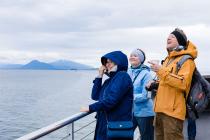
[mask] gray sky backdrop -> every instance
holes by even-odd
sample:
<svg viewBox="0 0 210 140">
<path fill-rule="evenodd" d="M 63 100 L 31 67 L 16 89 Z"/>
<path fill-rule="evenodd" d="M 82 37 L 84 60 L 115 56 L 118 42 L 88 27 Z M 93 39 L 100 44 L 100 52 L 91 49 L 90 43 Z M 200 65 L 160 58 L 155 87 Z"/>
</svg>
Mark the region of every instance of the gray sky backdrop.
<svg viewBox="0 0 210 140">
<path fill-rule="evenodd" d="M 100 65 L 100 57 L 107 52 L 117 50 L 121 50 L 128 54 L 135 48 L 141 48 L 147 53 L 147 60 L 154 59 L 163 59 L 166 55 L 166 40 L 169 34 L 175 27 L 179 27 L 183 29 L 191 41 L 197 46 L 199 53 L 198 59 L 196 61 L 198 67 L 204 71 L 210 71 L 210 20 L 209 16 L 210 10 L 210 1 L 208 0 L 156 0 L 80 0 L 0 0 L 0 63 L 26 63 L 34 59 L 49 62 L 60 59 L 64 59 L 76 61 L 97 67 Z"/>
</svg>

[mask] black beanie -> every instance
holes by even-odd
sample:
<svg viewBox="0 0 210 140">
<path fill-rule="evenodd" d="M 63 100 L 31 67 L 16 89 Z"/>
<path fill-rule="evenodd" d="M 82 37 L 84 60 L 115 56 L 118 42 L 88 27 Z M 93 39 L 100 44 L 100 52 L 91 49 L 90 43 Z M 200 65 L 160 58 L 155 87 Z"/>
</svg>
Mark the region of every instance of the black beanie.
<svg viewBox="0 0 210 140">
<path fill-rule="evenodd" d="M 187 46 L 187 37 L 183 35 L 183 34 L 176 30 L 170 33 L 174 35 L 175 35 L 176 38 L 180 46 L 181 45 L 185 47 Z"/>
</svg>

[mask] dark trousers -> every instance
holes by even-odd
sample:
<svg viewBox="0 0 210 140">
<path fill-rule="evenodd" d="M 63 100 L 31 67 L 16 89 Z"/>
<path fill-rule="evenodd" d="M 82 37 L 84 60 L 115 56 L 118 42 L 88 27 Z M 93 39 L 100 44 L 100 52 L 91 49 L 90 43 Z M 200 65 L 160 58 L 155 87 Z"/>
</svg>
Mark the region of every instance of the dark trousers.
<svg viewBox="0 0 210 140">
<path fill-rule="evenodd" d="M 152 116 L 148 117 L 135 117 L 133 118 L 134 130 L 135 130 L 138 125 L 138 127 L 140 132 L 141 138 L 141 140 L 154 140 L 154 130 L 153 123 L 154 117 Z"/>
<path fill-rule="evenodd" d="M 189 140 L 191 140 L 195 139 L 196 133 L 196 121 L 192 119 L 188 118 L 188 124 L 187 128 L 188 136 Z"/>
</svg>

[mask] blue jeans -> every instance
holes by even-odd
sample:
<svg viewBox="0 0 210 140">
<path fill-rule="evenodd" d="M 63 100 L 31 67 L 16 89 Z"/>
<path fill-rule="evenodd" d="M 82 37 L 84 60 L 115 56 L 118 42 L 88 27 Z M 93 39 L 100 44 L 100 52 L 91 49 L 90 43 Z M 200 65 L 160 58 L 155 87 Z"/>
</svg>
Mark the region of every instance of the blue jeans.
<svg viewBox="0 0 210 140">
<path fill-rule="evenodd" d="M 188 124 L 187 128 L 188 136 L 189 140 L 194 138 L 195 140 L 196 132 L 196 121 L 188 118 Z"/>
<path fill-rule="evenodd" d="M 138 127 L 140 132 L 141 138 L 141 140 L 154 140 L 154 129 L 153 124 L 154 116 L 151 116 L 147 117 L 133 117 L 134 131 L 138 125 Z"/>
</svg>

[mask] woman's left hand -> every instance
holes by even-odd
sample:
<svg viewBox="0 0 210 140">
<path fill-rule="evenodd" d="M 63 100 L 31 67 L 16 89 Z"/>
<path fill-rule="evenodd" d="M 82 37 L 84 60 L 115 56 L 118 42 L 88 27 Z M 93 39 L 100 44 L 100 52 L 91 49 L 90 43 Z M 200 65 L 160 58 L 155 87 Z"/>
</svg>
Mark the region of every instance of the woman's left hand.
<svg viewBox="0 0 210 140">
<path fill-rule="evenodd" d="M 81 107 L 80 111 L 83 112 L 89 112 L 89 108 L 87 107 Z"/>
</svg>

